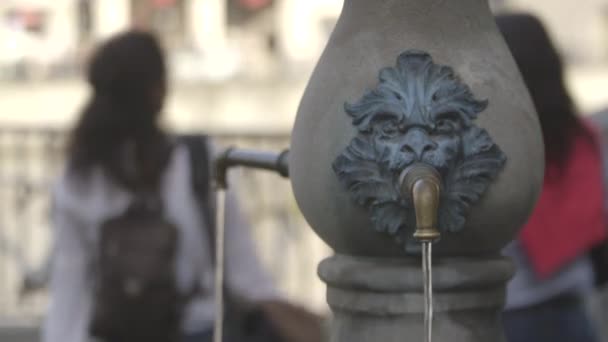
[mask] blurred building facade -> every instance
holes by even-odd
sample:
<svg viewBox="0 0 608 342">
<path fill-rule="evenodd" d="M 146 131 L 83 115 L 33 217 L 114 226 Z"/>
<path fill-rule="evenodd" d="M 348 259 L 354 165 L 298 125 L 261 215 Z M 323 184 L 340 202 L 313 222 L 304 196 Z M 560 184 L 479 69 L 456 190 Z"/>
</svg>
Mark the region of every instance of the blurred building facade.
<svg viewBox="0 0 608 342">
<path fill-rule="evenodd" d="M 129 28 L 153 29 L 161 37 L 174 63 L 174 70 L 180 79 L 197 79 L 224 80 L 240 73 L 245 70 L 250 72 L 270 64 L 302 64 L 309 65 L 316 59 L 326 40 L 341 7 L 341 0 L 310 0 L 306 1 L 290 0 L 5 0 L 0 3 L 0 41 L 8 53 L 4 54 L 3 66 L 26 65 L 44 72 L 43 77 L 55 77 L 59 70 L 75 67 L 82 63 L 93 45 L 111 35 Z M 18 72 L 16 78 L 35 75 L 23 75 Z"/>
<path fill-rule="evenodd" d="M 67 127 L 72 123 L 88 92 L 79 78 L 85 62 L 95 44 L 115 33 L 134 27 L 156 31 L 167 48 L 174 89 L 167 108 L 169 124 L 174 127 L 213 130 L 229 128 L 273 129 L 287 132 L 292 124 L 299 98 L 309 75 L 328 38 L 341 8 L 342 0 L 42 0 L 5 0 L 0 3 L 0 45 L 5 53 L 0 56 L 0 97 L 6 100 L 0 104 L 0 123 L 15 123 L 26 125 Z M 61 108 L 53 107 L 54 102 L 63 103 Z M 38 101 L 29 101 L 35 95 Z"/>
<path fill-rule="evenodd" d="M 552 0 L 490 0 L 497 12 L 516 12 L 521 11 L 533 13 L 543 20 L 558 48 L 565 62 L 567 80 L 576 103 L 583 114 L 588 114 L 608 107 L 608 93 L 604 90 L 608 88 L 608 0 L 600 0 L 558 1 Z"/>
<path fill-rule="evenodd" d="M 183 78 L 226 79 L 262 64 L 301 65 L 308 66 L 316 60 L 326 41 L 341 8 L 343 0 L 71 0 L 5 0 L 0 3 L 0 42 L 3 46 L 2 65 L 21 60 L 51 69 L 50 74 L 58 73 L 65 65 L 83 60 L 93 44 L 113 34 L 132 27 L 154 30 L 161 36 L 172 57 L 188 67 L 188 72 L 183 72 Z M 547 23 L 569 62 L 579 64 L 605 64 L 608 60 L 608 0 L 555 1 L 551 0 L 490 0 L 496 10 L 521 10 L 534 12 Z M 275 58 L 270 62 L 257 59 L 249 64 L 250 53 Z M 183 69 L 178 67 L 176 73 Z"/>
<path fill-rule="evenodd" d="M 558 1 L 552 0 L 493 0 L 496 10 L 505 11 L 525 11 L 533 13 L 541 18 L 549 28 L 552 36 L 557 42 L 564 57 L 568 63 L 577 65 L 586 64 L 606 64 L 608 60 L 608 1 L 601 0 Z"/>
<path fill-rule="evenodd" d="M 294 118 L 298 101 L 307 79 L 329 36 L 341 9 L 342 0 L 5 0 L 0 2 L 0 44 L 3 52 L 0 56 L 0 97 L 8 100 L 0 105 L 0 122 L 16 122 L 28 124 L 65 126 L 70 124 L 86 96 L 86 91 L 78 77 L 87 58 L 95 44 L 113 34 L 132 27 L 152 30 L 158 33 L 167 49 L 175 87 L 168 109 L 170 122 L 174 127 L 209 128 L 240 127 L 265 129 L 269 126 L 288 132 Z M 540 16 L 547 24 L 569 66 L 568 77 L 578 103 L 584 112 L 601 109 L 608 98 L 601 90 L 608 86 L 608 0 L 581 0 L 576 2 L 545 0 L 490 0 L 496 11 L 530 11 Z M 50 102 L 57 100 L 65 105 L 61 112 L 48 113 Z M 31 82 L 35 82 L 38 102 L 31 103 Z M 56 82 L 48 87 L 44 82 Z"/>
</svg>

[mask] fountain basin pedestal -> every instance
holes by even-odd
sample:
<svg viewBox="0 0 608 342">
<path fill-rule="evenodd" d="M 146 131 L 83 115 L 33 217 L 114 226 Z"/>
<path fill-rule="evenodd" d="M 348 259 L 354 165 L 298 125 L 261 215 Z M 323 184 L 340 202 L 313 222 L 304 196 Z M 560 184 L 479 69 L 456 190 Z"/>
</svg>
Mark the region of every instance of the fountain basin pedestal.
<svg viewBox="0 0 608 342">
<path fill-rule="evenodd" d="M 365 258 L 342 255 L 334 255 L 319 264 L 319 274 L 322 280 L 327 283 L 327 300 L 334 314 L 331 333 L 331 342 L 363 342 L 380 341 L 387 342 L 424 341 L 424 303 L 422 283 L 422 273 L 419 260 Z M 439 260 L 434 265 L 434 311 L 433 340 L 456 342 L 504 342 L 500 316 L 504 303 L 506 283 L 514 271 L 511 261 L 503 257 L 484 259 L 452 258 L 448 260 Z"/>
</svg>

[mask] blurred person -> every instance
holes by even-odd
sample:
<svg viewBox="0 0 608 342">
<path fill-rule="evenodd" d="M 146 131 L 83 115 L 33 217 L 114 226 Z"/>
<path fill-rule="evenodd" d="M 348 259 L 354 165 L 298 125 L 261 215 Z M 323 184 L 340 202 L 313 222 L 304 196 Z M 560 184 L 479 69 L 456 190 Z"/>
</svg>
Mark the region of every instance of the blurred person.
<svg viewBox="0 0 608 342">
<path fill-rule="evenodd" d="M 598 328 L 601 341 L 608 341 L 608 325 L 605 323 L 608 322 L 608 243 L 604 243 L 593 250 L 592 256 L 595 264 L 596 276 L 596 281 L 598 288 L 589 300 L 589 306 L 593 317 Z M 600 135 L 603 148 L 602 152 L 603 160 L 604 170 L 608 170 L 608 108 L 598 112 L 592 113 L 589 118 L 599 130 Z M 608 179 L 608 172 L 604 172 L 605 179 Z M 604 183 L 608 184 L 608 180 Z"/>
<path fill-rule="evenodd" d="M 158 123 L 167 88 L 167 74 L 163 52 L 156 39 L 148 33 L 132 31 L 115 36 L 100 46 L 92 58 L 88 71 L 88 82 L 92 88 L 92 95 L 72 133 L 67 155 L 67 164 L 53 190 L 53 210 L 54 242 L 50 289 L 51 300 L 42 335 L 42 342 L 84 342 L 93 336 L 105 342 L 138 342 L 211 341 L 214 316 L 214 289 L 212 224 L 210 205 L 196 201 L 201 197 L 193 183 L 193 157 L 187 145 L 174 142 Z M 249 228 L 239 211 L 234 194 L 228 191 L 225 222 L 226 232 L 226 286 L 231 293 L 251 303 L 264 303 L 281 299 L 276 288 L 255 254 Z"/>
<path fill-rule="evenodd" d="M 503 318 L 508 342 L 593 342 L 598 341 L 584 302 L 585 298 L 593 291 L 595 282 L 594 264 L 590 256 L 592 250 L 606 241 L 606 207 L 604 173 L 600 141 L 593 125 L 578 116 L 564 83 L 562 62 L 541 22 L 533 16 L 524 14 L 497 15 L 497 23 L 517 63 L 537 111 L 545 144 L 545 178 L 538 203 L 527 223 L 523 228 L 517 240 L 506 248 L 505 253 L 512 257 L 517 267 L 516 274 L 507 287 L 506 311 Z"/>
</svg>

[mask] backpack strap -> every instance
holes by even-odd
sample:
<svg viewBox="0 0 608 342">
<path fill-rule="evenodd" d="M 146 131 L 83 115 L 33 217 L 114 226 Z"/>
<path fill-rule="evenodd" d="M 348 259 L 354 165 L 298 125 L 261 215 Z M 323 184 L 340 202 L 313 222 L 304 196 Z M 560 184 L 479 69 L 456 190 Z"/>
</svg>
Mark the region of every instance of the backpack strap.
<svg viewBox="0 0 608 342">
<path fill-rule="evenodd" d="M 179 141 L 187 146 L 189 151 L 192 177 L 191 182 L 193 187 L 200 211 L 202 213 L 206 228 L 206 232 L 209 238 L 210 257 L 213 264 L 215 264 L 216 247 L 215 245 L 216 227 L 215 206 L 216 204 L 211 185 L 211 169 L 209 139 L 206 135 L 194 134 L 180 136 Z"/>
</svg>

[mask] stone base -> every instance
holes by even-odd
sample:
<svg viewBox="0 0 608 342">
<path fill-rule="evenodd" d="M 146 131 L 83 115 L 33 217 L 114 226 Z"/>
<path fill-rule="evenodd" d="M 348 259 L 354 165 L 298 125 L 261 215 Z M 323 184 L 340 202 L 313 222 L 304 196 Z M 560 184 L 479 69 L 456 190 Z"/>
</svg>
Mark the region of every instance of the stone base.
<svg viewBox="0 0 608 342">
<path fill-rule="evenodd" d="M 331 330 L 331 342 L 383 342 L 424 341 L 423 278 L 420 259 L 380 259 L 335 255 L 321 262 L 318 275 L 328 284 L 327 300 L 334 314 Z M 503 342 L 504 338 L 500 318 L 505 298 L 505 285 L 514 272 L 513 264 L 505 257 L 483 259 L 453 258 L 436 260 L 433 265 L 434 309 L 433 342 Z"/>
</svg>

